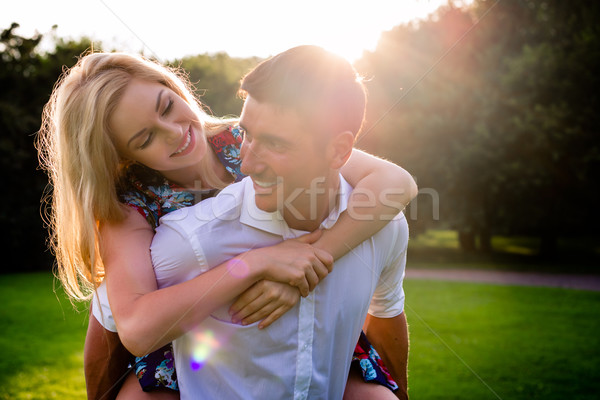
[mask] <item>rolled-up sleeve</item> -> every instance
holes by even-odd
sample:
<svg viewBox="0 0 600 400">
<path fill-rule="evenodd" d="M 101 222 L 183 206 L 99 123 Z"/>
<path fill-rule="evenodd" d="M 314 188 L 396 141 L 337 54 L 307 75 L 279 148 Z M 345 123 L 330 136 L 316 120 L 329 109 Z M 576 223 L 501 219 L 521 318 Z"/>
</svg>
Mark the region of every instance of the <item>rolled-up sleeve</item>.
<svg viewBox="0 0 600 400">
<path fill-rule="evenodd" d="M 369 314 L 379 318 L 390 318 L 403 313 L 405 296 L 403 288 L 403 281 L 405 273 L 408 239 L 408 226 L 405 218 L 402 216 L 389 223 L 394 225 L 394 238 L 392 241 L 386 265 L 381 274 L 369 307 Z"/>
</svg>

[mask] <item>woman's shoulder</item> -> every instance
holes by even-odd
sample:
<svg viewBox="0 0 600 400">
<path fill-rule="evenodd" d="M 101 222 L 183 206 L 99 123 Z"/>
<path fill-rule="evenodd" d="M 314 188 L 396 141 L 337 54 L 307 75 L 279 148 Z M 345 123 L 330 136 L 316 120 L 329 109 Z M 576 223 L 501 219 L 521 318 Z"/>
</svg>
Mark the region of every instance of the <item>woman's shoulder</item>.
<svg viewBox="0 0 600 400">
<path fill-rule="evenodd" d="M 243 140 L 243 138 L 239 129 L 237 126 L 230 125 L 219 131 L 218 132 L 207 137 L 208 141 L 216 152 L 221 152 L 225 148 L 229 146 L 240 147 Z"/>
<path fill-rule="evenodd" d="M 226 170 L 234 176 L 236 182 L 241 180 L 245 176 L 241 171 L 241 146 L 243 141 L 243 137 L 238 127 L 236 126 L 228 126 L 227 128 L 222 130 L 216 134 L 209 137 L 207 139 L 213 150 L 222 164 L 225 166 Z"/>
</svg>

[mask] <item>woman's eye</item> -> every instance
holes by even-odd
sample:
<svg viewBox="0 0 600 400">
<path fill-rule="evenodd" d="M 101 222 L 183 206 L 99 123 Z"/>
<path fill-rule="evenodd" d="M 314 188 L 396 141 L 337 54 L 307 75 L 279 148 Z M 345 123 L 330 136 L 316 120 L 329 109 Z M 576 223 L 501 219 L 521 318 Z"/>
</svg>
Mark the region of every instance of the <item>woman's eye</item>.
<svg viewBox="0 0 600 400">
<path fill-rule="evenodd" d="M 166 115 L 172 110 L 173 104 L 174 103 L 172 99 L 170 97 L 167 104 L 167 105 L 165 109 L 161 115 L 164 116 Z"/>
<path fill-rule="evenodd" d="M 142 149 L 143 149 L 150 145 L 151 142 L 154 135 L 154 133 L 152 132 L 150 132 L 147 137 L 145 141 L 137 148 Z"/>
</svg>

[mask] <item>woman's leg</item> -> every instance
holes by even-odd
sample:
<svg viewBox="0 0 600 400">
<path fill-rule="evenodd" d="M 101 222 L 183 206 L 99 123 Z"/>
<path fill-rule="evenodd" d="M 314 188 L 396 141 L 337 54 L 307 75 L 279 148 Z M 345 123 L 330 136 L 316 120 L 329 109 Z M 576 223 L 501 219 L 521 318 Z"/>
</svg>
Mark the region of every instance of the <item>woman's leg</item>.
<svg viewBox="0 0 600 400">
<path fill-rule="evenodd" d="M 127 367 L 132 358 L 130 354 L 121 343 L 117 333 L 106 330 L 96 319 L 91 312 L 90 314 L 84 349 L 84 372 L 88 399 L 99 399 L 110 400 L 116 397 L 120 387 L 123 382 L 128 370 Z"/>
<path fill-rule="evenodd" d="M 366 382 L 363 380 L 361 372 L 352 365 L 348 378 L 344 395 L 342 400 L 362 400 L 366 399 L 397 400 L 397 398 L 391 390 L 379 384 L 370 382 Z"/>
<path fill-rule="evenodd" d="M 149 392 L 144 392 L 141 387 L 135 373 L 130 372 L 122 386 L 116 399 L 119 400 L 179 400 L 179 392 L 164 388 L 162 389 L 156 389 Z"/>
</svg>

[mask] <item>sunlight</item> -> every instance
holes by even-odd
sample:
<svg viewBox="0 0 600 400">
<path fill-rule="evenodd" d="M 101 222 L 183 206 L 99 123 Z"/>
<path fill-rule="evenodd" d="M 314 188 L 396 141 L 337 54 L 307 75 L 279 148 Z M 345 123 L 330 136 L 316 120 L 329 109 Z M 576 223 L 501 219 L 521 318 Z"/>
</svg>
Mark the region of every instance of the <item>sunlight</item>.
<svg viewBox="0 0 600 400">
<path fill-rule="evenodd" d="M 12 21 L 21 24 L 20 33 L 27 35 L 36 31 L 44 33 L 50 32 L 53 25 L 58 25 L 57 36 L 75 38 L 85 36 L 120 51 L 143 52 L 163 60 L 171 60 L 189 55 L 224 52 L 234 57 L 267 57 L 301 44 L 312 44 L 321 46 L 352 61 L 361 57 L 364 50 L 373 50 L 382 32 L 417 18 L 425 18 L 449 0 L 406 0 L 391 2 L 387 0 L 334 0 L 330 1 L 306 0 L 300 3 L 293 3 L 270 0 L 215 2 L 179 1 L 174 7 L 166 7 L 162 1 L 148 0 L 143 3 L 108 0 L 92 2 L 83 10 L 70 4 L 70 0 L 56 0 L 52 2 L 40 2 L 36 6 L 37 13 L 32 13 L 28 2 L 7 2 L 0 17 L 1 26 L 9 26 Z M 454 1 L 457 5 L 470 3 L 474 0 Z M 182 20 L 182 15 L 193 17 Z"/>
</svg>

